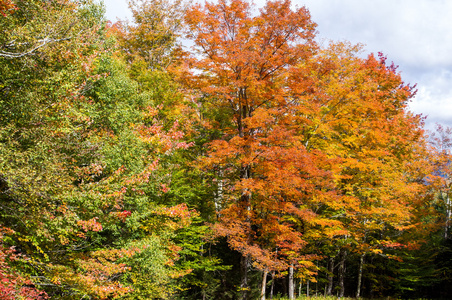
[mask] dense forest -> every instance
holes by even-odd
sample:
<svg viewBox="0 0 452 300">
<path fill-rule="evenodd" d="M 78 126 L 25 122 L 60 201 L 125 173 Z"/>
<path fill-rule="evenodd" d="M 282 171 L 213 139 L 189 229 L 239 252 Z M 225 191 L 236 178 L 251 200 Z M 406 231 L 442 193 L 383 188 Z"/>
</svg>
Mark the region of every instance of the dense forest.
<svg viewBox="0 0 452 300">
<path fill-rule="evenodd" d="M 355 297 L 446 298 L 452 294 L 451 165 L 452 129 L 438 125 L 435 134 L 424 131 L 424 117 L 410 113 L 408 105 L 416 92 L 415 86 L 404 82 L 394 63 L 389 63 L 383 53 L 365 54 L 361 46 L 339 41 L 320 46 L 316 39 L 316 25 L 307 8 L 291 6 L 290 0 L 267 1 L 261 9 L 246 0 L 225 0 L 197 5 L 177 0 L 129 0 L 133 22 L 106 22 L 102 3 L 89 0 L 0 0 L 0 299 L 269 299 L 278 295 L 293 299 L 299 295 L 327 295 Z"/>
</svg>

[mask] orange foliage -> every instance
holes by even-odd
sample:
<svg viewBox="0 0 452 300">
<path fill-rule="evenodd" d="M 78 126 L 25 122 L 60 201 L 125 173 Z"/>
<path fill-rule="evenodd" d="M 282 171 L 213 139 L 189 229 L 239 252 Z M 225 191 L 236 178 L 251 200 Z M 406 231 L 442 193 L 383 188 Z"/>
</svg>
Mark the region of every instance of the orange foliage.
<svg viewBox="0 0 452 300">
<path fill-rule="evenodd" d="M 13 10 L 17 10 L 17 8 L 14 3 L 10 0 L 0 0 L 0 14 L 2 14 L 5 18 L 7 12 L 11 13 L 15 11 Z"/>
<path fill-rule="evenodd" d="M 218 234 L 227 235 L 230 246 L 245 255 L 252 257 L 256 265 L 263 269 L 283 269 L 287 267 L 287 260 L 296 261 L 301 249 L 306 243 L 302 237 L 303 222 L 310 222 L 316 215 L 307 205 L 317 195 L 326 199 L 334 196 L 334 192 L 328 191 L 331 187 L 331 165 L 328 158 L 320 152 L 307 150 L 303 143 L 303 138 L 292 126 L 290 111 L 297 105 L 292 96 L 296 91 L 289 90 L 287 84 L 292 69 L 315 55 L 316 46 L 313 41 L 315 25 L 304 7 L 292 10 L 290 1 L 280 1 L 268 2 L 258 15 L 253 16 L 250 5 L 247 1 L 233 0 L 193 7 L 187 15 L 186 19 L 199 53 L 188 60 L 188 66 L 196 71 L 185 70 L 183 80 L 202 93 L 210 95 L 215 106 L 229 110 L 232 126 L 223 129 L 226 138 L 210 142 L 208 155 L 202 162 L 205 167 L 221 168 L 221 182 L 230 181 L 223 199 L 223 209 L 219 212 L 220 222 L 214 226 Z"/>
<path fill-rule="evenodd" d="M 332 44 L 326 49 L 319 49 L 313 41 L 315 26 L 305 8 L 290 9 L 290 1 L 268 1 L 258 14 L 252 14 L 250 3 L 240 0 L 221 1 L 217 4 L 194 5 L 185 18 L 190 30 L 189 37 L 193 38 L 197 53 L 187 59 L 180 80 L 205 97 L 220 110 L 229 112 L 230 126 L 219 128 L 223 133 L 223 138 L 210 142 L 207 156 L 201 162 L 202 167 L 217 170 L 222 191 L 217 204 L 220 222 L 214 226 L 218 234 L 227 236 L 230 246 L 244 255 L 252 257 L 261 269 L 275 268 L 275 261 L 283 265 L 303 260 L 302 249 L 310 239 L 334 239 L 351 235 L 358 243 L 365 243 L 369 231 L 402 230 L 409 228 L 414 220 L 415 199 L 419 199 L 426 188 L 419 179 L 426 175 L 413 166 L 423 159 L 425 151 L 421 118 L 406 112 L 407 103 L 414 94 L 414 89 L 403 82 L 394 65 L 386 65 L 386 57 L 370 55 L 364 59 L 358 56 L 361 47 L 342 43 Z M 368 242 L 365 246 L 379 252 L 382 244 Z M 398 245 L 387 236 L 386 245 Z"/>
</svg>

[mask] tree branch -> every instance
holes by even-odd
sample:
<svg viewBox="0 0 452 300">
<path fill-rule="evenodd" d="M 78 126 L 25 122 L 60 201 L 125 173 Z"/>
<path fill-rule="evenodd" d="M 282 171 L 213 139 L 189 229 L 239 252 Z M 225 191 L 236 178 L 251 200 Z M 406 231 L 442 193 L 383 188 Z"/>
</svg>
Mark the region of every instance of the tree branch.
<svg viewBox="0 0 452 300">
<path fill-rule="evenodd" d="M 9 59 L 20 58 L 28 55 L 32 55 L 35 51 L 43 47 L 48 44 L 60 42 L 69 40 L 72 38 L 66 38 L 56 39 L 44 38 L 46 39 L 38 40 L 39 44 L 31 49 L 27 51 L 18 53 L 10 52 L 0 51 L 0 57 L 4 57 Z M 10 43 L 8 43 L 8 45 L 13 45 Z"/>
</svg>

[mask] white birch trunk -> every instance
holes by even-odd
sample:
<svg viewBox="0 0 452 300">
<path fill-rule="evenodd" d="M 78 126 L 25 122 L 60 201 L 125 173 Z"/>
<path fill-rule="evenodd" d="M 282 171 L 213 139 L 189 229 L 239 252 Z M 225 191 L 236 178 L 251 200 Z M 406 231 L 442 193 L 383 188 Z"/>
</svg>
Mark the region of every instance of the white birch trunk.
<svg viewBox="0 0 452 300">
<path fill-rule="evenodd" d="M 364 262 L 365 253 L 363 253 L 360 257 L 359 271 L 358 276 L 357 290 L 356 297 L 359 298 L 360 298 L 361 289 L 362 281 L 363 266 Z"/>
<path fill-rule="evenodd" d="M 261 290 L 261 298 L 259 299 L 264 300 L 266 299 L 266 288 L 267 280 L 268 270 L 264 270 L 263 272 L 263 276 Z"/>
<path fill-rule="evenodd" d="M 291 266 L 289 268 L 289 299 L 291 300 L 295 299 L 294 294 L 294 268 L 292 263 Z"/>
</svg>

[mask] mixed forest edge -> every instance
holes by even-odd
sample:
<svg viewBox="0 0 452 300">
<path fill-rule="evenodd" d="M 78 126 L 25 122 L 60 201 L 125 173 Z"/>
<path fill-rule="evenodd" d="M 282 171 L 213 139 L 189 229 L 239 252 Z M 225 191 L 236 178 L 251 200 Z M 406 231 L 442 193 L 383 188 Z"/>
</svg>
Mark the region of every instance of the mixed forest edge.
<svg viewBox="0 0 452 300">
<path fill-rule="evenodd" d="M 425 118 L 409 111 L 408 105 L 416 93 L 416 85 L 404 82 L 396 64 L 388 61 L 384 53 L 366 54 L 362 46 L 344 42 L 317 43 L 316 25 L 307 7 L 296 7 L 288 0 L 267 1 L 261 9 L 246 0 L 222 0 L 198 4 L 179 0 L 128 0 L 134 21 L 107 22 L 103 4 L 93 0 L 0 0 L 0 298 L 5 300 L 68 299 L 292 299 L 312 296 L 366 298 L 413 298 L 446 299 L 452 295 L 451 167 L 452 129 L 437 124 L 435 133 L 424 129 Z"/>
</svg>

